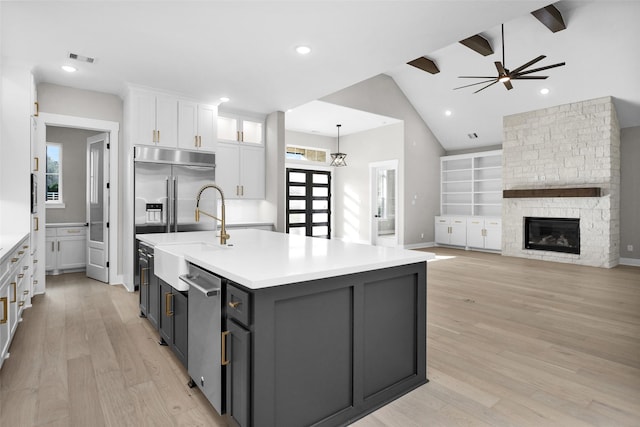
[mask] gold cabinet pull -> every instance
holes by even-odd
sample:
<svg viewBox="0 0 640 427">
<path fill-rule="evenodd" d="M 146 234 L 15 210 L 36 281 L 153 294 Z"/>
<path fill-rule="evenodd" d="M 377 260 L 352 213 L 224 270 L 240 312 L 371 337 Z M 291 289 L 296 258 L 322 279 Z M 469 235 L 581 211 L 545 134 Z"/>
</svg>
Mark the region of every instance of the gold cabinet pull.
<svg viewBox="0 0 640 427">
<path fill-rule="evenodd" d="M 24 274 L 23 273 L 19 273 L 21 274 L 18 274 L 18 278 L 20 279 L 24 278 Z"/>
<path fill-rule="evenodd" d="M 244 142 L 244 133 L 242 130 L 240 133 L 240 141 L 243 142 Z"/>
<path fill-rule="evenodd" d="M 34 171 L 39 171 L 39 157 L 34 157 L 35 164 Z"/>
<path fill-rule="evenodd" d="M 15 282 L 11 282 L 11 284 L 13 288 L 13 299 L 9 302 L 14 303 L 15 303 L 17 299 L 17 283 Z"/>
<path fill-rule="evenodd" d="M 168 317 L 172 317 L 174 313 L 171 309 L 172 299 L 173 295 L 171 292 L 167 292 L 166 294 L 165 292 L 165 315 Z"/>
<path fill-rule="evenodd" d="M 194 146 L 197 147 L 198 147 L 198 137 L 196 134 L 194 137 Z"/>
<path fill-rule="evenodd" d="M 226 338 L 230 333 L 230 331 L 223 331 L 221 335 L 221 365 L 224 366 L 228 365 L 231 361 L 227 358 L 226 343 Z"/>
<path fill-rule="evenodd" d="M 6 324 L 8 319 L 8 299 L 7 297 L 3 297 L 1 298 L 0 299 L 1 304 L 2 302 L 3 308 L 3 317 L 4 318 L 0 319 L 0 324 Z"/>
<path fill-rule="evenodd" d="M 18 255 L 23 255 L 24 253 L 24 251 L 18 251 Z"/>
<path fill-rule="evenodd" d="M 35 222 L 35 226 L 34 231 L 39 231 L 39 219 L 38 217 L 34 217 Z"/>
<path fill-rule="evenodd" d="M 157 130 L 157 140 L 156 142 L 160 143 L 160 130 Z"/>
<path fill-rule="evenodd" d="M 241 301 L 230 301 L 228 304 L 228 306 L 234 309 L 237 309 L 238 306 L 241 305 Z"/>
<path fill-rule="evenodd" d="M 11 263 L 14 263 L 18 261 L 20 259 L 18 258 L 12 258 L 11 261 Z"/>
<path fill-rule="evenodd" d="M 24 290 L 23 293 L 24 295 L 28 295 L 29 294 L 29 290 Z"/>
<path fill-rule="evenodd" d="M 24 301 L 20 301 L 18 304 L 19 308 L 20 307 L 24 306 L 25 302 Z"/>
<path fill-rule="evenodd" d="M 39 102 L 37 101 L 34 102 L 35 110 L 34 117 L 38 117 L 39 115 Z"/>
</svg>

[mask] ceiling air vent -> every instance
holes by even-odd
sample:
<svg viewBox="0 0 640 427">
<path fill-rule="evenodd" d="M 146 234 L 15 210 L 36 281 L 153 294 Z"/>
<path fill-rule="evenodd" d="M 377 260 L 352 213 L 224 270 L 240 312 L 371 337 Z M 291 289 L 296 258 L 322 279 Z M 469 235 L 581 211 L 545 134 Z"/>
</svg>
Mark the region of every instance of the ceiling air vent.
<svg viewBox="0 0 640 427">
<path fill-rule="evenodd" d="M 91 57 L 89 57 L 73 53 L 69 53 L 68 58 L 76 60 L 82 62 L 90 63 L 91 64 L 95 62 L 95 58 Z"/>
<path fill-rule="evenodd" d="M 477 139 L 478 137 L 477 133 L 469 133 L 468 136 L 469 139 Z"/>
</svg>

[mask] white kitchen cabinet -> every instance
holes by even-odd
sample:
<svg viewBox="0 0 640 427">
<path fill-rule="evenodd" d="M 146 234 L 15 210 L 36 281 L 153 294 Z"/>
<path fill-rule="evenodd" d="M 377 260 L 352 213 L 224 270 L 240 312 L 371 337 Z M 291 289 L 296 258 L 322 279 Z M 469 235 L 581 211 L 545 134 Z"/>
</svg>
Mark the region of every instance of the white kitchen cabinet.
<svg viewBox="0 0 640 427">
<path fill-rule="evenodd" d="M 467 221 L 466 217 L 457 217 L 437 216 L 435 219 L 435 239 L 436 243 L 441 244 L 459 246 L 466 246 L 466 231 Z"/>
<path fill-rule="evenodd" d="M 471 248 L 494 250 L 501 250 L 502 225 L 500 218 L 480 217 L 469 217 L 467 220 L 467 246 Z"/>
<path fill-rule="evenodd" d="M 264 146 L 236 143 L 218 142 L 216 154 L 216 182 L 223 190 L 227 199 L 264 199 L 265 195 L 265 151 Z"/>
<path fill-rule="evenodd" d="M 8 350 L 19 323 L 23 311 L 31 297 L 29 285 L 31 260 L 29 242 L 30 236 L 26 235 L 15 244 L 4 254 L 0 263 L 0 368 L 9 354 Z"/>
<path fill-rule="evenodd" d="M 141 144 L 165 146 L 166 147 L 176 147 L 178 142 L 178 98 L 168 95 L 140 90 L 132 90 L 130 94 L 131 110 L 131 134 L 133 145 Z"/>
<path fill-rule="evenodd" d="M 46 271 L 55 275 L 60 274 L 65 271 L 76 270 L 80 270 L 86 268 L 86 228 L 83 226 L 71 226 L 67 227 L 47 227 L 47 236 L 45 245 L 46 249 Z"/>
<path fill-rule="evenodd" d="M 178 147 L 180 148 L 201 150 L 215 152 L 217 137 L 217 106 L 202 104 L 181 99 L 178 103 Z"/>
<path fill-rule="evenodd" d="M 217 121 L 218 127 L 217 133 L 218 141 L 233 142 L 238 142 L 242 143 L 264 145 L 264 117 L 260 118 L 248 115 L 234 114 L 223 112 L 218 115 Z"/>
</svg>

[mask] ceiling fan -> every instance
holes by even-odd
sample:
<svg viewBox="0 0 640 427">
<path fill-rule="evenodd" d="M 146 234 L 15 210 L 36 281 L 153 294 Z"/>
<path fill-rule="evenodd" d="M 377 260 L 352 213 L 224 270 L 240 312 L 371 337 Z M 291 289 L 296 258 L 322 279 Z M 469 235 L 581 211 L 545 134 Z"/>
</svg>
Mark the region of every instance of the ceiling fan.
<svg viewBox="0 0 640 427">
<path fill-rule="evenodd" d="M 512 80 L 540 80 L 548 78 L 548 76 L 530 76 L 529 74 L 548 69 L 566 65 L 565 62 L 555 64 L 543 67 L 527 70 L 527 68 L 547 57 L 545 55 L 541 55 L 530 61 L 512 70 L 507 69 L 505 66 L 504 41 L 504 25 L 503 23 L 501 28 L 502 46 L 502 62 L 495 60 L 495 65 L 498 72 L 498 77 L 488 76 L 458 76 L 460 78 L 490 79 L 479 82 L 454 88 L 454 90 L 482 84 L 490 83 L 472 93 L 475 94 L 499 82 L 503 83 L 507 90 L 513 89 Z"/>
</svg>

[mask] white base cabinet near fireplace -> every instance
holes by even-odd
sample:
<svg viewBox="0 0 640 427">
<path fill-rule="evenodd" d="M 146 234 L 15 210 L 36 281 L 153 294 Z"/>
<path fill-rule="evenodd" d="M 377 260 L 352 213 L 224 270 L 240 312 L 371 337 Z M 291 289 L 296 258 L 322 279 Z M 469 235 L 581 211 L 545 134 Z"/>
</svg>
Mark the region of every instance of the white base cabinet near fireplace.
<svg viewBox="0 0 640 427">
<path fill-rule="evenodd" d="M 467 234 L 466 230 L 467 222 L 467 218 L 463 216 L 459 217 L 437 216 L 435 219 L 435 239 L 436 243 L 441 244 L 459 246 L 467 246 Z"/>
<path fill-rule="evenodd" d="M 466 243 L 467 247 L 480 249 L 495 250 L 501 250 L 502 238 L 502 222 L 500 218 L 476 217 L 469 217 L 467 220 L 467 234 Z"/>
</svg>

